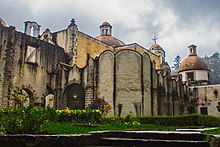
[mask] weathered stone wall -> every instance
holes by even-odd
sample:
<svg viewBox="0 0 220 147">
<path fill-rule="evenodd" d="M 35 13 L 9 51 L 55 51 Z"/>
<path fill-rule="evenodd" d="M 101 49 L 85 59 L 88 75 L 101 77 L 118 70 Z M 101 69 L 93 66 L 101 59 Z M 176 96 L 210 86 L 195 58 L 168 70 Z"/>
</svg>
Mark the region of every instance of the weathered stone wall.
<svg viewBox="0 0 220 147">
<path fill-rule="evenodd" d="M 152 62 L 153 61 L 155 63 L 154 68 L 156 69 L 160 69 L 161 62 L 159 57 L 155 54 L 151 52 L 148 50 L 147 50 L 141 46 L 135 43 L 134 43 L 132 44 L 131 44 L 115 48 L 116 52 L 118 51 L 125 50 L 132 50 L 137 52 L 141 54 L 146 53 L 148 54 Z"/>
<path fill-rule="evenodd" d="M 89 60 L 88 63 L 87 69 L 86 73 L 87 71 L 87 76 L 86 78 L 87 82 L 85 94 L 85 106 L 88 107 L 94 100 L 94 89 L 96 85 L 94 85 L 94 80 L 95 76 L 94 71 L 94 60 L 91 58 L 87 59 Z"/>
<path fill-rule="evenodd" d="M 152 88 L 151 87 L 153 82 L 151 82 L 153 78 L 152 77 L 151 61 L 148 54 L 144 53 L 143 56 L 143 88 L 144 88 L 143 92 L 144 96 L 143 100 L 144 106 L 144 113 L 142 114 L 147 115 L 152 115 L 153 111 L 152 109 L 153 109 L 152 107 L 154 99 L 153 101 L 152 96 L 152 90 L 151 92 Z"/>
<path fill-rule="evenodd" d="M 200 107 L 201 108 L 202 108 L 206 107 L 208 111 L 208 115 L 218 116 L 220 115 L 220 111 L 219 113 L 218 110 L 216 106 L 218 106 L 218 102 L 220 102 L 220 85 L 207 85 L 203 86 L 190 86 L 189 89 L 189 96 L 190 100 L 195 102 L 195 106 L 196 106 L 197 113 L 201 113 Z"/>
<path fill-rule="evenodd" d="M 61 47 L 64 48 L 65 52 L 68 53 L 69 57 L 72 58 L 72 57 L 74 58 L 71 62 L 71 64 L 74 64 L 76 59 L 77 53 L 77 46 L 78 40 L 77 42 L 78 34 L 78 29 L 77 25 L 76 25 L 74 20 L 72 20 L 70 26 L 69 24 L 68 28 L 62 31 L 61 31 L 54 33 L 53 34 L 53 41 Z"/>
<path fill-rule="evenodd" d="M 151 80 L 152 88 L 151 86 L 152 90 L 152 93 L 151 93 L 153 101 L 152 104 L 153 113 L 152 114 L 153 116 L 158 115 L 158 105 L 159 107 L 158 100 L 158 75 L 155 69 L 152 69 L 151 73 L 152 75 L 152 82 Z"/>
<path fill-rule="evenodd" d="M 106 102 L 112 106 L 108 114 L 114 114 L 114 101 L 113 103 L 114 99 L 114 53 L 111 51 L 105 51 L 99 58 L 99 71 L 98 88 L 98 96 L 99 98 L 103 98 L 104 97 Z"/>
<path fill-rule="evenodd" d="M 3 78 L 4 82 L 1 84 L 3 91 L 2 90 L 1 101 L 2 107 L 6 107 L 6 100 L 9 100 L 7 105 L 13 107 L 14 102 L 14 98 L 12 97 L 13 87 L 18 86 L 26 91 L 32 99 L 33 105 L 37 106 L 44 104 L 44 99 L 47 93 L 46 86 L 50 86 L 51 88 L 56 89 L 58 83 L 56 83 L 55 78 L 57 76 L 62 76 L 55 73 L 58 63 L 65 61 L 64 54 L 64 50 L 59 47 L 43 41 L 41 41 L 37 38 L 28 36 L 28 35 L 21 33 L 15 31 L 15 28 L 11 27 L 2 29 L 1 30 L 3 34 L 0 42 L 5 45 L 1 45 L 1 56 L 3 52 L 5 54 L 4 58 L 1 58 L 5 64 L 3 64 L 3 70 L 0 74 L 4 74 Z M 35 55 L 35 62 L 32 61 L 30 62 L 27 61 L 27 51 L 28 47 L 32 47 L 36 50 Z M 8 52 L 7 54 L 4 52 Z"/>
<path fill-rule="evenodd" d="M 27 40 L 27 46 L 31 46 L 36 48 L 36 64 L 26 62 L 23 66 L 21 70 L 21 77 L 23 77 L 23 81 L 19 82 L 18 80 L 17 83 L 19 83 L 25 87 L 31 87 L 35 92 L 34 102 L 38 104 L 42 104 L 44 100 L 46 91 L 46 85 L 50 86 L 53 89 L 55 89 L 59 86 L 56 84 L 60 84 L 61 81 L 55 81 L 55 77 L 62 77 L 62 75 L 57 75 L 56 72 L 59 62 L 64 62 L 65 57 L 63 49 L 59 47 L 43 41 L 40 41 L 36 38 L 28 37 Z"/>
<path fill-rule="evenodd" d="M 118 52 L 116 55 L 116 107 L 118 104 L 122 104 L 122 110 L 121 114 L 124 115 L 131 113 L 136 116 L 136 112 L 134 106 L 137 105 L 138 109 L 140 109 L 142 102 L 142 96 L 141 71 L 141 55 L 134 51 L 123 50 L 125 51 Z M 116 108 L 116 112 L 118 112 L 117 107 Z"/>
<path fill-rule="evenodd" d="M 102 43 L 99 41 L 81 32 L 78 32 L 78 38 L 77 55 L 77 63 L 76 61 L 77 66 L 81 68 L 86 66 L 87 65 L 88 57 L 90 57 L 94 59 L 98 56 L 103 52 L 106 50 L 112 50 L 113 52 L 113 47 L 107 45 Z"/>
<path fill-rule="evenodd" d="M 11 78 L 10 78 L 12 73 L 11 68 L 13 62 L 12 57 L 14 56 L 10 54 L 12 53 L 13 54 L 14 52 L 13 45 L 15 37 L 13 35 L 15 31 L 15 29 L 16 28 L 12 27 L 7 28 L 0 26 L 0 45 L 1 65 L 2 63 L 0 70 L 1 85 L 0 88 L 0 103 L 1 107 L 7 107 L 7 105 L 9 105 L 8 101 L 10 97 L 12 82 Z"/>
</svg>

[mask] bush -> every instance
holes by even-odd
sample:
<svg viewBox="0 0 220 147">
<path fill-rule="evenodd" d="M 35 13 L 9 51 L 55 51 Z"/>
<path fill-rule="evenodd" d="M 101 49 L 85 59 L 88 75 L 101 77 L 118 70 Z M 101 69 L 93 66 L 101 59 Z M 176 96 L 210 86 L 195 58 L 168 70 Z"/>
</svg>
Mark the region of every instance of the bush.
<svg viewBox="0 0 220 147">
<path fill-rule="evenodd" d="M 57 110 L 50 108 L 46 109 L 34 108 L 30 107 L 24 108 L 25 107 L 21 108 L 16 108 L 12 109 L 6 108 L 1 108 L 0 111 L 0 132 L 8 133 L 12 134 L 29 133 L 40 133 L 42 125 L 46 122 L 69 122 L 74 123 L 72 122 L 79 123 L 100 123 L 101 119 L 102 116 L 100 111 L 98 110 L 67 110 L 69 111 L 63 110 Z"/>
<path fill-rule="evenodd" d="M 211 116 L 205 115 L 193 114 L 188 114 L 190 115 L 171 116 L 154 116 L 142 117 L 138 117 L 139 122 L 142 124 L 153 124 L 157 125 L 174 126 L 205 126 L 209 127 L 214 126 L 219 126 L 220 124 L 220 118 L 218 117 Z"/>
<path fill-rule="evenodd" d="M 1 122 L 1 127 L 3 132 L 11 134 L 30 133 L 39 133 L 41 128 L 41 125 L 47 120 L 47 116 L 46 115 L 45 110 L 41 109 L 33 109 L 32 107 L 28 107 L 26 108 L 7 109 L 1 109 L 0 111 L 1 119 L 0 124 Z"/>
<path fill-rule="evenodd" d="M 99 110 L 67 110 L 69 111 L 63 110 L 56 110 L 57 115 L 58 119 L 58 122 L 68 122 L 85 123 L 99 123 L 101 120 L 102 114 L 101 116 L 101 111 Z"/>
</svg>

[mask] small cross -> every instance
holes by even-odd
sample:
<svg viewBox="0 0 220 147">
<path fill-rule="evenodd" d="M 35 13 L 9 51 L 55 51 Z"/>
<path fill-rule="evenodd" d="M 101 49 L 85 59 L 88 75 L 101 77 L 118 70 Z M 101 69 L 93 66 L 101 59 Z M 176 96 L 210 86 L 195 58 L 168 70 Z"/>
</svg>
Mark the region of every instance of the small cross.
<svg viewBox="0 0 220 147">
<path fill-rule="evenodd" d="M 156 40 L 158 39 L 155 35 L 153 39 L 152 39 L 156 45 Z"/>
</svg>

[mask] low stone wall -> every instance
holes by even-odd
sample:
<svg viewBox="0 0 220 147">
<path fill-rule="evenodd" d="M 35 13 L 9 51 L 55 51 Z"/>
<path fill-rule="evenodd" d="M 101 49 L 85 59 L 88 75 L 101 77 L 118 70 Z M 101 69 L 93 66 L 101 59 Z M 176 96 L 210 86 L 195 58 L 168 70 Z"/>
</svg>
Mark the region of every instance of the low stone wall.
<svg viewBox="0 0 220 147">
<path fill-rule="evenodd" d="M 203 134 L 196 132 L 181 132 L 159 131 L 126 131 L 118 132 L 104 131 L 99 132 L 91 132 L 90 134 L 74 135 L 42 135 L 20 134 L 15 135 L 9 134 L 0 134 L 0 146 L 14 147 L 14 146 L 18 147 L 22 146 L 23 147 L 29 146 L 30 147 L 50 147 L 73 146 L 145 146 L 162 147 L 160 146 L 179 147 L 208 147 L 211 145 L 205 140 L 207 136 Z"/>
</svg>

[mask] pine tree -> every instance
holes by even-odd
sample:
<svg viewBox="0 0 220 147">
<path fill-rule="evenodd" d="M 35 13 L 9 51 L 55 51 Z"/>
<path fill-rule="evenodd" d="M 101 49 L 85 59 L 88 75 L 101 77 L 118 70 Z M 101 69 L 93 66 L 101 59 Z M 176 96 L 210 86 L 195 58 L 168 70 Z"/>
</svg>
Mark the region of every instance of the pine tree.
<svg viewBox="0 0 220 147">
<path fill-rule="evenodd" d="M 174 60 L 174 64 L 173 67 L 172 67 L 174 71 L 177 71 L 179 69 L 180 65 L 181 57 L 178 55 L 177 55 Z"/>
</svg>

